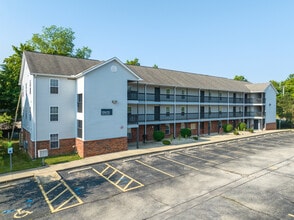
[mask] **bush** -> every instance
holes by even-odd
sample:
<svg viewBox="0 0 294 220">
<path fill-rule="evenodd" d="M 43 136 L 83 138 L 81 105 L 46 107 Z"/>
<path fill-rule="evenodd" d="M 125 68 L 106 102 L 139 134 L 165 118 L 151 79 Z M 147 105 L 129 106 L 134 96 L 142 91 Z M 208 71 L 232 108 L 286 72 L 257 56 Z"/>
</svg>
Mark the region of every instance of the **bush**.
<svg viewBox="0 0 294 220">
<path fill-rule="evenodd" d="M 227 124 L 223 125 L 223 128 L 224 132 L 228 132 L 227 133 L 232 131 L 233 130 L 233 126 L 230 124 Z"/>
<path fill-rule="evenodd" d="M 192 137 L 194 140 L 198 140 L 199 139 L 198 136 L 194 136 Z"/>
<path fill-rule="evenodd" d="M 238 129 L 241 131 L 245 131 L 247 127 L 246 123 L 242 122 L 241 121 L 238 125 Z"/>
<path fill-rule="evenodd" d="M 161 142 L 165 145 L 170 145 L 171 144 L 170 140 L 169 140 L 166 139 Z"/>
<path fill-rule="evenodd" d="M 235 128 L 233 134 L 235 135 L 239 135 L 239 131 L 236 129 Z"/>
<path fill-rule="evenodd" d="M 191 137 L 191 129 L 187 128 L 184 128 L 180 130 L 180 132 L 181 136 L 185 138 L 190 137 Z"/>
<path fill-rule="evenodd" d="M 153 135 L 154 140 L 159 141 L 163 140 L 164 136 L 164 132 L 160 131 L 155 131 L 154 130 Z"/>
<path fill-rule="evenodd" d="M 247 129 L 247 131 L 251 132 L 249 133 L 254 133 L 254 130 L 251 128 Z"/>
</svg>

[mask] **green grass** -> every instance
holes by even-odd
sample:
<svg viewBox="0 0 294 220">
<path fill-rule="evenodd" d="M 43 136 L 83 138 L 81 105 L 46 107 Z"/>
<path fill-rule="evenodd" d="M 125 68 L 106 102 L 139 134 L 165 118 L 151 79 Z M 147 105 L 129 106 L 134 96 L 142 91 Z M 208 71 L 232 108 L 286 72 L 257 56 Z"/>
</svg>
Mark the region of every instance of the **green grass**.
<svg viewBox="0 0 294 220">
<path fill-rule="evenodd" d="M 12 144 L 13 149 L 12 160 L 12 171 L 17 171 L 35 168 L 43 166 L 42 165 L 42 159 L 37 159 L 33 160 L 29 157 L 27 153 L 22 150 L 19 149 L 18 141 L 12 141 L 13 145 Z M 7 141 L 5 140 L 0 141 L 0 173 L 5 173 L 10 172 L 10 156 L 7 152 Z M 48 165 L 67 162 L 80 159 L 80 157 L 76 154 L 69 154 L 71 155 L 67 155 L 57 156 L 45 158 L 45 163 Z"/>
</svg>

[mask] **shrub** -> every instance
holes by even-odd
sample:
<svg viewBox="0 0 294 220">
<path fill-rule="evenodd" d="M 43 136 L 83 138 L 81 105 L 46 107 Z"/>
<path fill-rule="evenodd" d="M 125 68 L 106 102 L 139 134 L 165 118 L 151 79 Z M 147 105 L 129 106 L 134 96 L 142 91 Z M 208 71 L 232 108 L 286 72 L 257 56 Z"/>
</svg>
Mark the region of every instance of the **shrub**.
<svg viewBox="0 0 294 220">
<path fill-rule="evenodd" d="M 159 141 L 163 140 L 164 136 L 164 132 L 162 131 L 155 131 L 154 130 L 153 135 L 154 140 Z"/>
<path fill-rule="evenodd" d="M 230 124 L 227 124 L 223 125 L 223 128 L 224 132 L 228 132 L 227 133 L 232 131 L 233 130 L 233 126 Z"/>
<path fill-rule="evenodd" d="M 248 129 L 248 130 L 250 133 L 254 133 L 254 130 L 251 128 Z"/>
<path fill-rule="evenodd" d="M 169 140 L 166 139 L 161 142 L 165 145 L 170 145 L 171 144 L 170 140 Z"/>
<path fill-rule="evenodd" d="M 241 131 L 245 131 L 247 127 L 246 123 L 242 122 L 241 121 L 238 125 L 238 129 Z"/>
<path fill-rule="evenodd" d="M 239 135 L 239 131 L 236 129 L 235 128 L 233 134 L 235 135 Z"/>
<path fill-rule="evenodd" d="M 184 128 L 180 130 L 180 132 L 181 136 L 185 138 L 190 137 L 191 137 L 191 129 L 187 128 Z"/>
<path fill-rule="evenodd" d="M 198 136 L 194 136 L 192 137 L 194 140 L 198 140 L 199 139 Z"/>
</svg>

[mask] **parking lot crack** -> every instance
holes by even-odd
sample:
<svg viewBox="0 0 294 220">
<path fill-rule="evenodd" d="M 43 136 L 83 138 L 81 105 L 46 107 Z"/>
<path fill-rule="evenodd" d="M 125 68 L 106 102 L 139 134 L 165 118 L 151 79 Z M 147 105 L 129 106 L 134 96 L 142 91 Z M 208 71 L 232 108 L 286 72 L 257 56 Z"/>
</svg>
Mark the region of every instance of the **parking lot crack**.
<svg viewBox="0 0 294 220">
<path fill-rule="evenodd" d="M 275 219 L 280 219 L 276 217 L 264 212 L 257 210 L 254 209 L 242 203 L 241 202 L 229 197 L 221 195 L 220 197 L 236 204 L 252 211 L 259 213 L 263 215 L 265 215 Z"/>
</svg>

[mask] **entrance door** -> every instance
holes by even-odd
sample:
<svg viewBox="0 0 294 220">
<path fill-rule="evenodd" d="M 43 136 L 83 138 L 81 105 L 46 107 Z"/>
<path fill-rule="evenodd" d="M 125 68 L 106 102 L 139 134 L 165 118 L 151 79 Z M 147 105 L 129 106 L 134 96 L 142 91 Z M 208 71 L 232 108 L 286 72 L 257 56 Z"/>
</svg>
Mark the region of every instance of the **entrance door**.
<svg viewBox="0 0 294 220">
<path fill-rule="evenodd" d="M 254 129 L 258 130 L 259 128 L 259 120 L 254 120 Z"/>
<path fill-rule="evenodd" d="M 160 101 L 160 88 L 156 87 L 155 90 L 155 101 Z"/>
<path fill-rule="evenodd" d="M 204 106 L 201 106 L 200 109 L 200 118 L 203 119 L 204 117 Z"/>
<path fill-rule="evenodd" d="M 154 106 L 154 119 L 155 121 L 159 121 L 160 119 L 160 106 Z"/>
<path fill-rule="evenodd" d="M 200 102 L 204 102 L 204 98 L 205 92 L 204 91 L 200 91 Z"/>
</svg>

